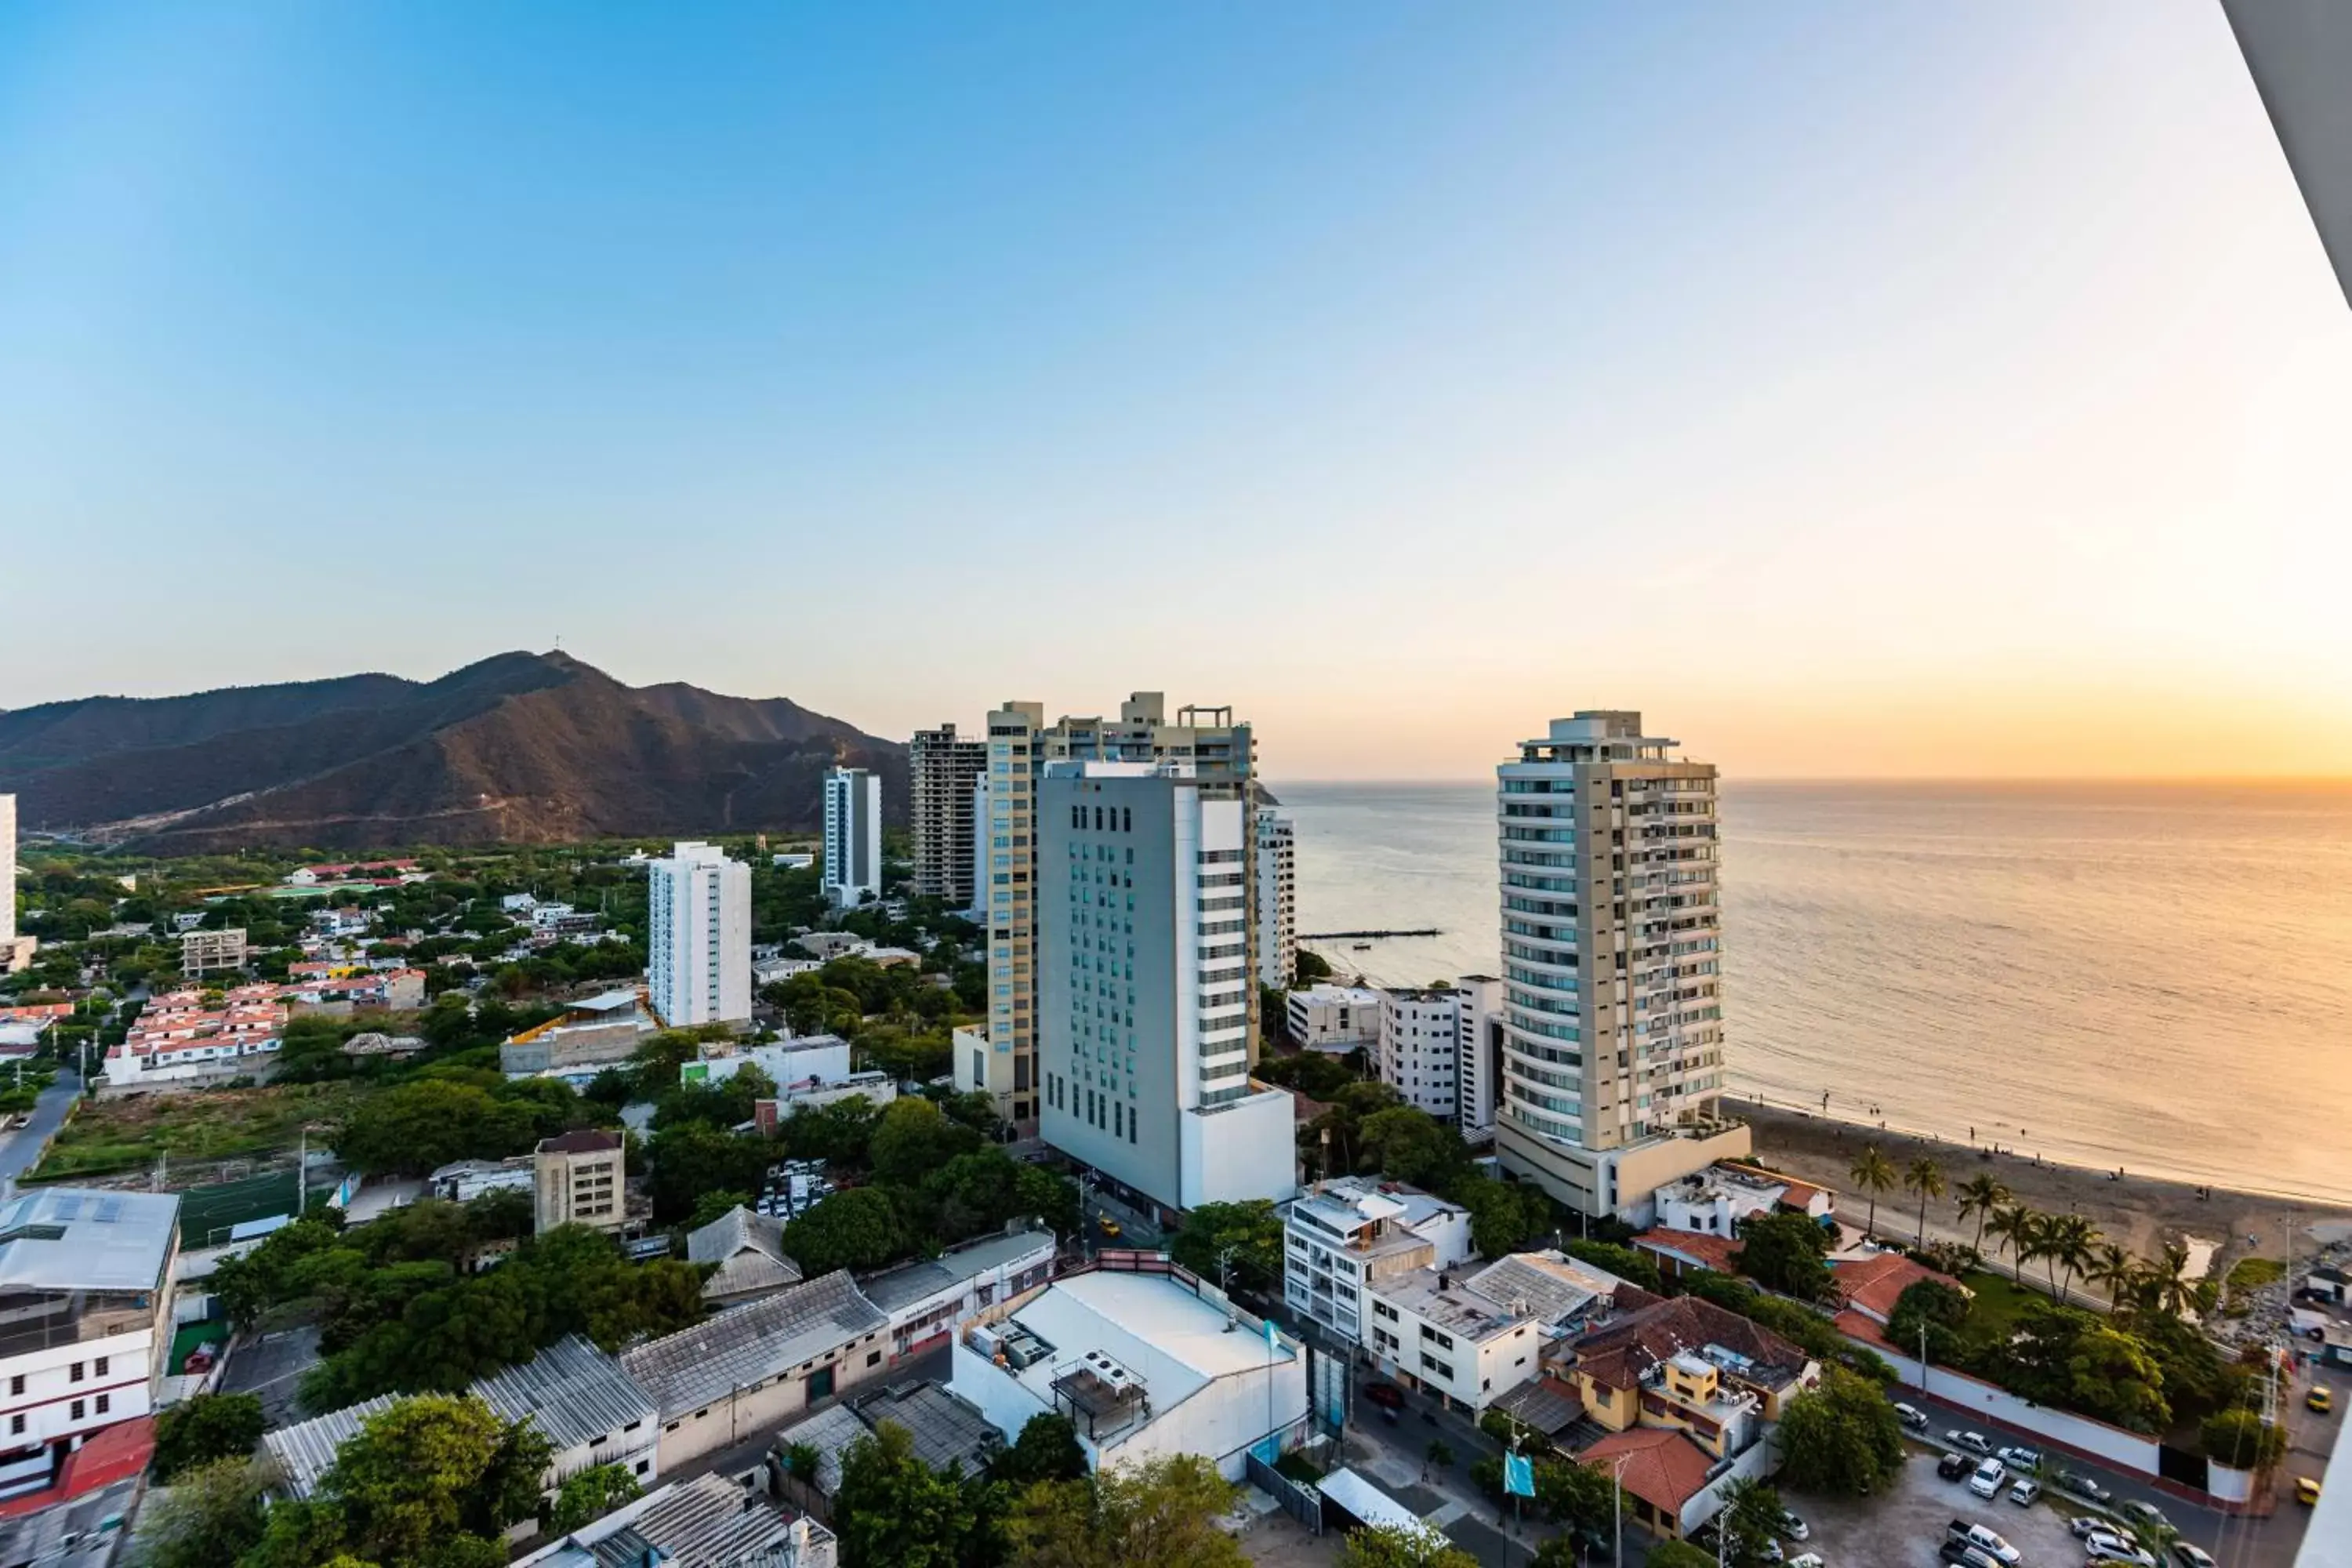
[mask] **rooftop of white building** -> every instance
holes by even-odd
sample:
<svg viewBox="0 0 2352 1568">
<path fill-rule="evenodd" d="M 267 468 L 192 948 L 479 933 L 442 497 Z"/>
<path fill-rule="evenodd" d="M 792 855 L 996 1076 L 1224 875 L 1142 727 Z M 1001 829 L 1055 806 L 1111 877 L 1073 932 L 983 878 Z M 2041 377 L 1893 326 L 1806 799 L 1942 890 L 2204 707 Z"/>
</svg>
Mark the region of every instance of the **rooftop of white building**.
<svg viewBox="0 0 2352 1568">
<path fill-rule="evenodd" d="M 0 1206 L 0 1291 L 64 1291 L 138 1292 L 158 1289 L 174 1241 L 180 1204 L 176 1195 L 68 1188 L 37 1188 Z"/>
<path fill-rule="evenodd" d="M 1271 1348 L 1264 1334 L 1234 1328 L 1226 1313 L 1166 1277 L 1097 1271 L 1058 1281 L 1012 1314 L 1006 1326 L 1016 1325 L 1050 1348 L 1049 1353 L 1024 1368 L 1007 1370 L 1050 1406 L 1054 1402 L 1053 1383 L 1092 1355 L 1103 1356 L 1142 1383 L 1154 1411 L 1163 1411 L 1221 1377 L 1254 1371 L 1299 1353 L 1290 1340 L 1279 1338 Z"/>
<path fill-rule="evenodd" d="M 1535 1311 L 1518 1311 L 1471 1287 L 1465 1272 L 1450 1269 L 1423 1268 L 1370 1282 L 1369 1288 L 1375 1296 L 1415 1315 L 1444 1331 L 1479 1341 L 1491 1339 L 1537 1319 Z"/>
</svg>

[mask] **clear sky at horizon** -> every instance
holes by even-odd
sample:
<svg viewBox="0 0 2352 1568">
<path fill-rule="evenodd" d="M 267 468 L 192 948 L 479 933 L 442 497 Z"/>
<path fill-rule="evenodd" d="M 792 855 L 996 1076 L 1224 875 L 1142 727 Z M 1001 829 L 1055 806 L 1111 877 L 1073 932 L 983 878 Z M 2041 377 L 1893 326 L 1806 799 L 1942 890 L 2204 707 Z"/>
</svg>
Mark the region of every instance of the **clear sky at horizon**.
<svg viewBox="0 0 2352 1568">
<path fill-rule="evenodd" d="M 1030 697 L 1056 711 L 1108 711 L 1133 687 L 1240 710 L 1274 778 L 1467 777 L 1572 707 L 1639 707 L 1697 753 L 1748 775 L 2352 774 L 2352 322 L 2220 10 L 2210 0 L 1990 0 L 1969 6 L 1507 5 L 617 6 L 256 2 L 229 7 L 125 4 L 0 10 L 0 707 L 385 669 L 424 679 L 504 648 L 562 647 L 620 678 L 791 697 L 887 735 Z"/>
</svg>

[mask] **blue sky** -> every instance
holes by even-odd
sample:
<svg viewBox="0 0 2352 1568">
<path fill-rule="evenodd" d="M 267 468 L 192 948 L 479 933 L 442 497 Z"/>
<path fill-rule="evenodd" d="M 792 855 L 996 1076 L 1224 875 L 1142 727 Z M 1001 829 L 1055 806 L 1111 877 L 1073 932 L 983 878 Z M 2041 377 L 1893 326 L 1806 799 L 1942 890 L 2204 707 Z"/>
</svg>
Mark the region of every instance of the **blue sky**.
<svg viewBox="0 0 2352 1568">
<path fill-rule="evenodd" d="M 505 647 L 563 646 L 623 678 L 793 697 L 889 734 L 1023 696 L 1087 712 L 1139 686 L 1250 713 L 1275 776 L 1470 776 L 1554 710 L 1641 705 L 1706 755 L 1753 773 L 2352 772 L 2352 634 L 2342 610 L 2352 326 L 2216 5 L 2081 5 L 904 6 L 294 5 L 16 7 L 0 26 L 0 705 L 386 668 L 422 678 Z"/>
</svg>

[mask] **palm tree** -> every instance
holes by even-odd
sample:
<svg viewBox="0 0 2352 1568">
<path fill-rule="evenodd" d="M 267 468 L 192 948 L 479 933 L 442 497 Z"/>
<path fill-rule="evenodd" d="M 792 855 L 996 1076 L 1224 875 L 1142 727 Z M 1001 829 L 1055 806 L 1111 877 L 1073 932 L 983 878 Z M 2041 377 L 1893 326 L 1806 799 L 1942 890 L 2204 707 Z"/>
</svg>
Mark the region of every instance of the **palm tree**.
<svg viewBox="0 0 2352 1568">
<path fill-rule="evenodd" d="M 2040 1253 L 2049 1262 L 2053 1299 L 2063 1301 L 2073 1277 L 2090 1264 L 2100 1233 L 2088 1218 L 2077 1214 L 2049 1216 L 2040 1239 Z"/>
<path fill-rule="evenodd" d="M 2006 1242 L 2012 1255 L 2014 1281 L 2021 1285 L 2021 1268 L 2031 1248 L 2039 1237 L 2042 1215 L 2028 1205 L 2018 1204 L 1996 1209 L 1984 1228 Z"/>
<path fill-rule="evenodd" d="M 1865 1146 L 1849 1167 L 1849 1175 L 1857 1186 L 1871 1194 L 1865 1232 L 1874 1234 L 1875 1203 L 1880 1195 L 1895 1188 L 1898 1184 L 1897 1172 L 1874 1142 Z"/>
<path fill-rule="evenodd" d="M 2124 1294 L 2136 1286 L 2139 1274 L 2139 1264 L 2128 1251 L 2113 1242 L 2106 1242 L 2096 1247 L 2082 1271 L 2087 1284 L 2105 1286 L 2109 1290 L 2111 1313 L 2119 1310 Z"/>
<path fill-rule="evenodd" d="M 1925 1217 L 1929 1198 L 1943 1196 L 1947 1189 L 1945 1176 L 1937 1163 L 1931 1158 L 1923 1155 L 1914 1159 L 1904 1173 L 1903 1183 L 1906 1188 L 1919 1194 L 1919 1208 L 1916 1246 L 1925 1248 Z"/>
<path fill-rule="evenodd" d="M 1977 1221 L 1975 1246 L 1979 1254 L 1987 1220 L 1999 1206 L 2011 1202 L 2012 1194 L 1998 1178 L 1989 1173 L 1980 1173 L 1962 1184 L 1958 1190 L 1959 1215 L 1964 1222 L 1973 1215 Z"/>
<path fill-rule="evenodd" d="M 2148 1266 L 2142 1278 L 2142 1289 L 2148 1305 L 2177 1318 L 2184 1315 L 2195 1299 L 2196 1284 L 2188 1275 L 2189 1251 L 2185 1245 L 2177 1241 L 2167 1244 L 2158 1258 Z"/>
</svg>

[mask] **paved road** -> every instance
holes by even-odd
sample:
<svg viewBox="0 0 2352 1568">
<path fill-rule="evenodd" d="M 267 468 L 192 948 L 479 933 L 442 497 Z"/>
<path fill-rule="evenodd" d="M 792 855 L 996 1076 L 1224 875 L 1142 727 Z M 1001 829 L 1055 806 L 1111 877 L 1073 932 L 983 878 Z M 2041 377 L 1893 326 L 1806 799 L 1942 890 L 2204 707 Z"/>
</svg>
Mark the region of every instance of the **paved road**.
<svg viewBox="0 0 2352 1568">
<path fill-rule="evenodd" d="M 72 1068 L 62 1068 L 53 1083 L 39 1094 L 28 1124 L 0 1140 L 0 1195 L 13 1194 L 16 1179 L 37 1162 L 47 1139 L 62 1125 L 69 1107 L 81 1092 L 80 1081 Z"/>
</svg>

